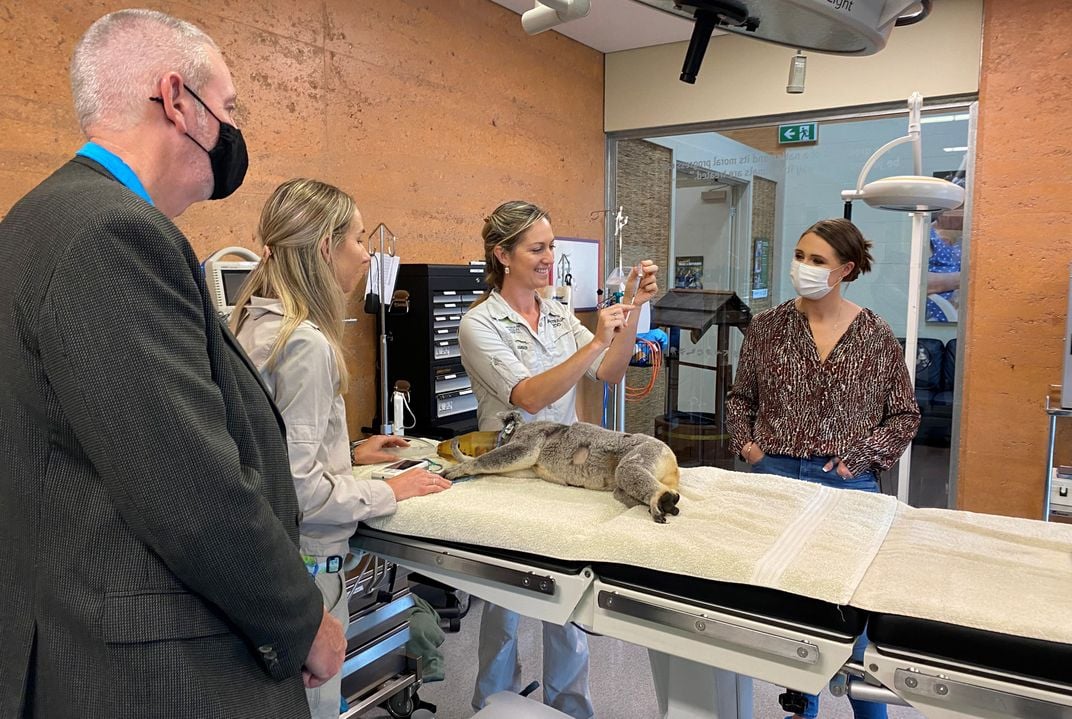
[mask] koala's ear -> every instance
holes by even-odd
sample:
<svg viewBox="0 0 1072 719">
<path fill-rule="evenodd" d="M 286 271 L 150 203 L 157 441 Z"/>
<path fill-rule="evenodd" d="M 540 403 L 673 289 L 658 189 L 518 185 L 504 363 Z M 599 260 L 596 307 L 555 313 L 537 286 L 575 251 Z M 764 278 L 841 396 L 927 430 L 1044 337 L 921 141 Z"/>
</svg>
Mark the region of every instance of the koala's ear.
<svg viewBox="0 0 1072 719">
<path fill-rule="evenodd" d="M 522 416 L 520 412 L 515 410 L 497 413 L 497 418 L 501 420 L 503 424 L 502 430 L 499 436 L 499 442 L 502 443 L 509 441 L 517 427 L 522 423 Z"/>
<path fill-rule="evenodd" d="M 511 410 L 507 411 L 496 413 L 496 417 L 502 421 L 504 427 L 512 424 L 516 424 L 522 422 L 522 416 L 520 412 L 516 410 Z"/>
</svg>

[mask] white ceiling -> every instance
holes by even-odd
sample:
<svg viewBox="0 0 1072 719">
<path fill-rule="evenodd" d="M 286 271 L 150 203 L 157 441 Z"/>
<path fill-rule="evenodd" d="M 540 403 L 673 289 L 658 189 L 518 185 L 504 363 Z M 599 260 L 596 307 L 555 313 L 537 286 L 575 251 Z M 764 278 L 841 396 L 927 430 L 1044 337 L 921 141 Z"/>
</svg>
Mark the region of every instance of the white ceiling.
<svg viewBox="0 0 1072 719">
<path fill-rule="evenodd" d="M 591 11 L 588 16 L 562 24 L 553 30 L 604 53 L 688 40 L 693 28 L 693 22 L 632 0 L 591 0 Z M 498 4 L 520 14 L 535 7 L 535 0 L 491 0 Z"/>
</svg>

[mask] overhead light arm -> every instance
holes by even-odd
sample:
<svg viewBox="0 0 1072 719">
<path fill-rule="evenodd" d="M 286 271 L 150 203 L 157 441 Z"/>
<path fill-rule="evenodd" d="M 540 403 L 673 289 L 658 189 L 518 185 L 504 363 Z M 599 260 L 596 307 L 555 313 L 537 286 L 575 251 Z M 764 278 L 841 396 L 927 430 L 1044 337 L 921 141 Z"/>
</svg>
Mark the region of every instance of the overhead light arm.
<svg viewBox="0 0 1072 719">
<path fill-rule="evenodd" d="M 677 8 L 691 12 L 694 17 L 694 26 L 680 76 L 681 81 L 691 84 L 695 83 L 713 31 L 717 28 L 741 27 L 753 32 L 758 26 L 759 20 L 749 16 L 747 10 L 735 0 L 680 0 L 676 4 Z"/>
<path fill-rule="evenodd" d="M 871 206 L 883 209 L 913 212 L 929 212 L 953 209 L 964 203 L 964 189 L 947 180 L 922 175 L 921 111 L 923 98 L 917 91 L 909 99 L 909 123 L 907 135 L 888 142 L 876 151 L 865 163 L 859 174 L 855 189 L 842 191 L 841 196 L 844 201 L 862 200 Z M 864 185 L 868 175 L 876 162 L 889 150 L 904 143 L 913 143 L 914 175 L 885 178 Z"/>
<path fill-rule="evenodd" d="M 914 92 L 908 100 L 909 112 L 909 122 L 907 135 L 888 142 L 871 155 L 859 173 L 856 188 L 856 193 L 861 193 L 867 176 L 877 160 L 894 147 L 907 142 L 913 142 L 914 158 L 914 174 L 918 176 L 922 171 L 921 134 L 920 130 L 921 126 L 920 118 L 922 103 L 922 97 L 919 92 Z"/>
<path fill-rule="evenodd" d="M 905 360 L 911 382 L 914 386 L 917 350 L 922 261 L 922 249 L 927 232 L 928 212 L 953 209 L 964 203 L 965 189 L 945 179 L 922 176 L 921 113 L 923 98 L 917 91 L 908 99 L 909 115 L 908 134 L 887 143 L 872 154 L 861 170 L 854 190 L 845 190 L 840 194 L 845 203 L 845 218 L 851 219 L 852 201 L 859 199 L 878 209 L 905 211 L 911 213 L 912 227 L 909 258 L 905 339 Z M 864 184 L 876 161 L 891 149 L 905 143 L 913 143 L 914 175 L 885 178 Z M 897 495 L 900 500 L 907 502 L 909 485 L 912 449 L 910 445 L 899 460 Z"/>
<path fill-rule="evenodd" d="M 888 151 L 895 147 L 908 142 L 915 142 L 915 138 L 911 134 L 888 142 L 871 155 L 862 168 L 858 176 L 856 187 L 854 191 L 843 191 L 841 196 L 845 199 L 864 199 L 863 189 L 866 178 L 876 162 Z M 920 168 L 916 167 L 916 174 L 919 174 Z"/>
<path fill-rule="evenodd" d="M 591 9 L 591 0 L 538 0 L 532 9 L 522 14 L 522 25 L 526 33 L 533 35 L 540 33 L 566 22 L 587 16 Z"/>
</svg>

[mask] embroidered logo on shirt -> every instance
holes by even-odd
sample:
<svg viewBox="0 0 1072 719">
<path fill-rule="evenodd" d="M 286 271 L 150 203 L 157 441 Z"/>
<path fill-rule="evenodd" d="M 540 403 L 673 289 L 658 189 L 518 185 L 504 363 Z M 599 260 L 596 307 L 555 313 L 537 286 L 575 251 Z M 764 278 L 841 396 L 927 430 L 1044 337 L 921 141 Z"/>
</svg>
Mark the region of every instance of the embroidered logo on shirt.
<svg viewBox="0 0 1072 719">
<path fill-rule="evenodd" d="M 510 338 L 516 349 L 522 352 L 527 352 L 530 348 L 529 341 L 529 334 L 527 328 L 518 323 L 512 321 L 505 325 L 505 329 L 509 333 Z"/>
<path fill-rule="evenodd" d="M 556 315 L 547 315 L 547 322 L 551 327 L 556 329 L 562 326 L 566 322 L 566 318 L 562 316 Z"/>
</svg>

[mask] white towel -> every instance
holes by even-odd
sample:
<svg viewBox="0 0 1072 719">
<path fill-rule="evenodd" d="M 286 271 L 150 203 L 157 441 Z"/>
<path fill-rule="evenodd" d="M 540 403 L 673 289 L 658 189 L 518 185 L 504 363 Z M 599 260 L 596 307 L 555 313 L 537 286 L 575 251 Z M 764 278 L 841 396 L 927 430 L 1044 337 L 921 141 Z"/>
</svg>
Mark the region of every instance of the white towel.
<svg viewBox="0 0 1072 719">
<path fill-rule="evenodd" d="M 622 563 L 684 575 L 768 587 L 839 604 L 847 604 L 885 536 L 898 502 L 881 495 L 833 490 L 805 482 L 705 467 L 682 470 L 680 515 L 668 517 L 667 524 L 655 524 L 645 507 L 626 508 L 608 493 L 557 485 L 534 478 L 485 476 L 457 483 L 448 491 L 399 503 L 396 515 L 366 522 L 372 527 L 399 534 L 503 548 L 565 560 Z"/>
<path fill-rule="evenodd" d="M 902 505 L 881 549 L 864 577 L 850 604 L 866 610 L 910 616 L 1015 635 L 1072 644 L 1072 526 L 1038 521 L 940 509 L 915 509 Z"/>
<path fill-rule="evenodd" d="M 1072 526 L 950 510 L 914 509 L 883 495 L 831 489 L 798 480 L 708 468 L 682 469 L 680 514 L 656 525 L 644 507 L 625 508 L 608 493 L 556 485 L 531 477 L 481 477 L 458 483 L 449 491 L 400 503 L 396 515 L 369 521 L 368 525 L 399 534 L 503 548 L 567 560 L 613 562 L 703 578 L 762 586 L 871 611 L 903 615 L 1014 635 L 1072 644 Z M 427 456 L 427 450 L 412 449 L 407 454 Z"/>
</svg>

